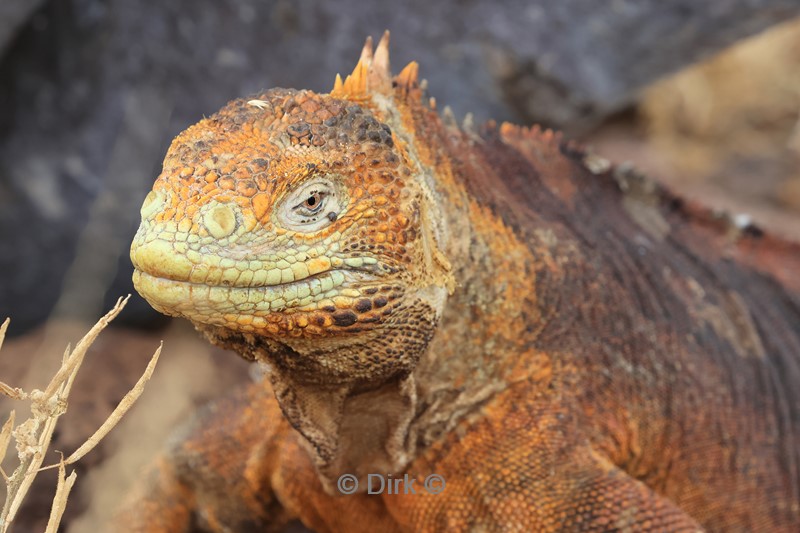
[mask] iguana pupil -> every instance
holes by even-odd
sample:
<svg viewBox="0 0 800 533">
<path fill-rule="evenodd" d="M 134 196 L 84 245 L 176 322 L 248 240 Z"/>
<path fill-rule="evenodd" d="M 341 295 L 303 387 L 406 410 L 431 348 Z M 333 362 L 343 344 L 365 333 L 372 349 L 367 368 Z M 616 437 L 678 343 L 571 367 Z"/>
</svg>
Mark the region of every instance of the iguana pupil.
<svg viewBox="0 0 800 533">
<path fill-rule="evenodd" d="M 321 209 L 322 205 L 322 200 L 325 194 L 324 192 L 316 191 L 312 191 L 308 197 L 300 204 L 295 207 L 295 209 L 301 207 L 307 210 L 312 213 L 315 213 Z"/>
</svg>

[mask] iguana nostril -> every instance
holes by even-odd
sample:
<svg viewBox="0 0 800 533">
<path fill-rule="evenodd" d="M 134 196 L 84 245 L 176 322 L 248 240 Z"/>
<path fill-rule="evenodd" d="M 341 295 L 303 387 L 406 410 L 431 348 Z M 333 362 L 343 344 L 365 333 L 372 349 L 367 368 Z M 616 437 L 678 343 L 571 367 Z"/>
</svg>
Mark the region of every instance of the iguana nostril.
<svg viewBox="0 0 800 533">
<path fill-rule="evenodd" d="M 229 236 L 235 231 L 237 224 L 236 216 L 232 207 L 222 205 L 214 208 L 205 213 L 203 217 L 203 223 L 205 227 L 212 236 L 217 239 L 221 239 Z"/>
<path fill-rule="evenodd" d="M 142 220 L 145 220 L 155 213 L 160 211 L 162 207 L 165 203 L 165 199 L 163 193 L 151 190 L 146 197 L 142 205 L 140 212 Z"/>
</svg>

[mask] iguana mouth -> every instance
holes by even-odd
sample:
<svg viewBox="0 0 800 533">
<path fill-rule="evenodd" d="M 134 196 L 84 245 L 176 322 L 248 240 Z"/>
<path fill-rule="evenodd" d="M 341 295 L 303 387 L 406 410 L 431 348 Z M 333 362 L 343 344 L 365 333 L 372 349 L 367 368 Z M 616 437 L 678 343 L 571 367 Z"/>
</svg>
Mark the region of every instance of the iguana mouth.
<svg viewBox="0 0 800 533">
<path fill-rule="evenodd" d="M 156 239 L 138 246 L 132 251 L 131 258 L 136 270 L 163 281 L 182 282 L 199 286 L 249 289 L 286 286 L 306 280 L 333 280 L 337 285 L 344 281 L 344 272 L 360 272 L 374 276 L 381 275 L 377 260 L 370 257 L 351 257 L 343 258 L 304 254 L 266 259 L 233 259 L 213 254 L 203 254 L 193 251 L 181 252 L 176 249 L 176 245 L 168 241 Z"/>
<path fill-rule="evenodd" d="M 341 297 L 360 297 L 360 290 L 373 284 L 385 274 L 376 259 L 352 257 L 344 258 L 305 253 L 276 255 L 267 259 L 234 259 L 211 253 L 180 249 L 182 244 L 160 239 L 154 239 L 137 246 L 132 250 L 131 258 L 135 268 L 133 279 L 135 288 L 153 306 L 164 313 L 206 323 L 212 323 L 225 314 L 264 316 L 289 309 L 300 310 L 313 310 L 322 302 Z"/>
<path fill-rule="evenodd" d="M 323 272 L 312 274 L 306 277 L 301 278 L 289 281 L 275 283 L 253 284 L 232 283 L 224 281 L 217 283 L 213 283 L 193 281 L 189 279 L 179 279 L 167 276 L 159 276 L 137 268 L 133 272 L 160 280 L 165 283 L 173 283 L 200 288 L 201 287 L 217 288 L 234 290 L 239 289 L 266 289 L 286 287 L 301 285 L 304 282 L 312 282 L 318 279 L 323 287 L 329 284 L 325 280 L 330 280 L 336 287 L 342 283 L 337 283 L 347 272 L 357 272 L 344 269 L 333 269 Z"/>
<path fill-rule="evenodd" d="M 353 270 L 334 269 L 297 280 L 273 285 L 251 285 L 247 286 L 217 285 L 161 277 L 136 268 L 133 277 L 134 286 L 155 308 L 167 310 L 168 314 L 184 316 L 191 319 L 198 319 L 207 311 L 214 309 L 216 313 L 232 312 L 259 315 L 277 312 L 290 308 L 311 308 L 320 301 L 341 296 L 358 296 L 352 285 L 361 285 L 377 279 L 375 275 Z"/>
</svg>

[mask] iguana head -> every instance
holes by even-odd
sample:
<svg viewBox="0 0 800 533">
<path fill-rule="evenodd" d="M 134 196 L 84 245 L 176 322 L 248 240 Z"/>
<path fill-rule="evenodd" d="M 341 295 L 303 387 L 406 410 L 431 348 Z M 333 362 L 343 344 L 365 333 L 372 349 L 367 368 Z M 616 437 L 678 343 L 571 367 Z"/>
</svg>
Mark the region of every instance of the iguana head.
<svg viewBox="0 0 800 533">
<path fill-rule="evenodd" d="M 308 379 L 338 380 L 369 379 L 409 370 L 431 336 L 450 280 L 446 262 L 436 245 L 442 231 L 436 216 L 437 203 L 426 183 L 431 179 L 415 152 L 413 134 L 404 132 L 400 95 L 416 88 L 416 68 L 413 64 L 393 80 L 388 74 L 388 34 L 373 54 L 369 41 L 354 73 L 343 83 L 339 77 L 332 94 L 276 89 L 233 102 L 180 134 L 169 147 L 161 173 L 141 207 L 142 222 L 131 247 L 135 287 L 159 312 L 189 319 L 215 342 L 253 358 L 265 358 L 308 375 Z"/>
</svg>

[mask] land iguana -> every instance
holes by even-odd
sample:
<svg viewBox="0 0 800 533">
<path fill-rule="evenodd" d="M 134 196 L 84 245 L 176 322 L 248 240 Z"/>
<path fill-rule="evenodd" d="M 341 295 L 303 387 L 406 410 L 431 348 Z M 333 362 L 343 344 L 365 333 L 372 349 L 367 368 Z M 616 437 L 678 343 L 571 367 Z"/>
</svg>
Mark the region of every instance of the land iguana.
<svg viewBox="0 0 800 533">
<path fill-rule="evenodd" d="M 626 165 L 616 166 L 547 130 L 503 124 L 459 125 L 426 94 L 415 62 L 391 77 L 386 33 L 374 51 L 369 39 L 354 72 L 327 94 L 277 88 L 234 102 L 180 134 L 168 150 L 162 171 L 142 206 L 142 222 L 131 249 L 135 287 L 157 311 L 189 319 L 211 342 L 264 365 L 266 378 L 233 391 L 183 428 L 118 516 L 117 530 L 144 532 L 225 531 L 278 531 L 298 521 L 314 531 L 797 531 L 800 526 L 800 246 L 671 194 Z"/>
</svg>

